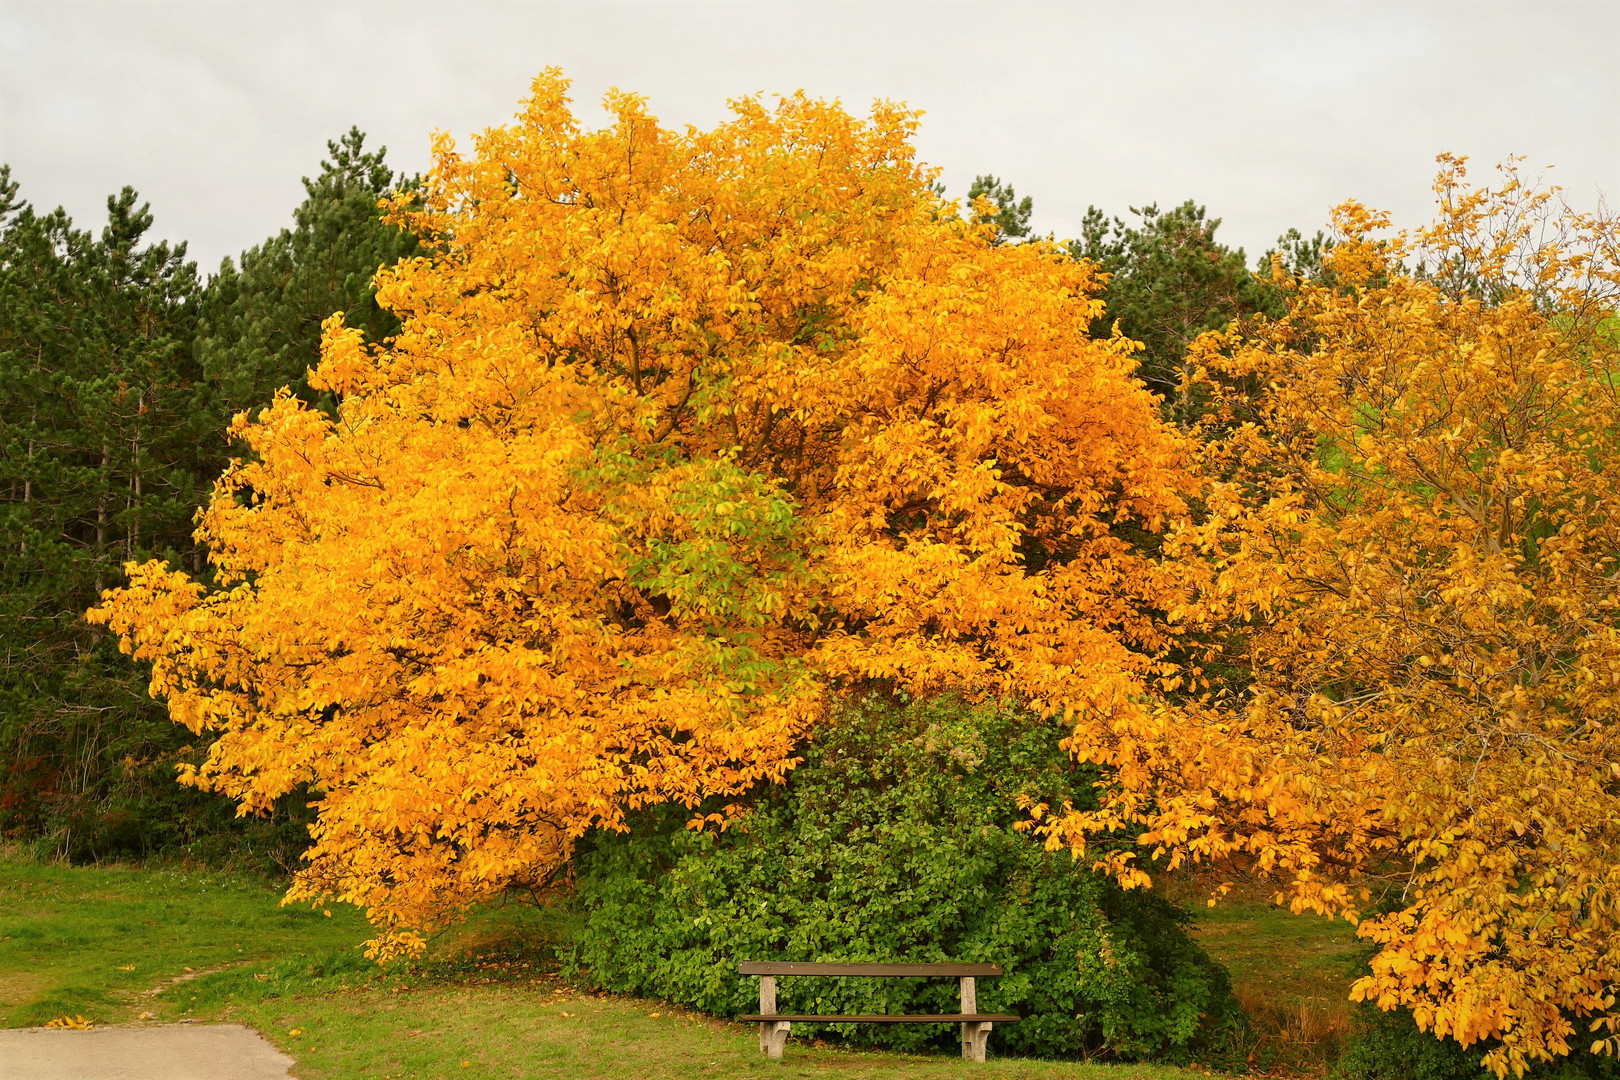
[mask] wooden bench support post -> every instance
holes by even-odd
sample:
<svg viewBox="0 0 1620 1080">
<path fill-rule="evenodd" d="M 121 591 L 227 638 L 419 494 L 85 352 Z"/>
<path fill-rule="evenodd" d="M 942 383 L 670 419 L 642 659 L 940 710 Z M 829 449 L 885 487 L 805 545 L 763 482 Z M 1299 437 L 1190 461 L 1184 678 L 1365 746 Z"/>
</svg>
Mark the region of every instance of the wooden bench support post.
<svg viewBox="0 0 1620 1080">
<path fill-rule="evenodd" d="M 993 1024 L 989 1022 L 963 1022 L 961 1026 L 962 1058 L 981 1063 L 985 1061 L 988 1036 Z M 960 976 L 961 994 L 960 1012 L 966 1015 L 978 1014 L 976 999 L 976 979 L 971 976 Z"/>
<path fill-rule="evenodd" d="M 760 1023 L 760 1050 L 773 1059 L 781 1059 L 792 1024 L 786 1020 Z M 775 976 L 763 974 L 760 978 L 760 1016 L 767 1016 L 776 1014 L 776 997 Z"/>
</svg>

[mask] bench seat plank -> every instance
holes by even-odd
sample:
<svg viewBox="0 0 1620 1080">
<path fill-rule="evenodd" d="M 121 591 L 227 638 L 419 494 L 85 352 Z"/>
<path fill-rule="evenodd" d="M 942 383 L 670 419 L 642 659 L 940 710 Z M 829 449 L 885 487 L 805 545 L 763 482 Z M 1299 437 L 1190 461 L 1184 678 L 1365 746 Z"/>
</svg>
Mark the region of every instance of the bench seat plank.
<svg viewBox="0 0 1620 1080">
<path fill-rule="evenodd" d="M 986 977 L 1003 975 L 1002 966 L 994 964 L 943 963 L 909 964 L 879 963 L 746 962 L 738 963 L 738 972 L 742 975 L 777 976 L 859 976 Z"/>
<path fill-rule="evenodd" d="M 743 1015 L 736 1018 L 737 1022 L 752 1023 L 786 1022 L 797 1023 L 1014 1023 L 1021 1019 L 1015 1015 L 991 1014 L 925 1014 L 903 1015 L 846 1015 L 771 1014 L 767 1015 Z"/>
</svg>

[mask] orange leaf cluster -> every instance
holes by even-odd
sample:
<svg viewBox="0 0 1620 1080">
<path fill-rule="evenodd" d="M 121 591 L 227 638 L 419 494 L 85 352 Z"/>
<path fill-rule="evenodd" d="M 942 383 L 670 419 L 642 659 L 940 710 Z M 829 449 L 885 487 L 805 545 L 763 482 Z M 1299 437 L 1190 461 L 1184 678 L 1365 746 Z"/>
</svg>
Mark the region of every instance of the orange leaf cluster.
<svg viewBox="0 0 1620 1080">
<path fill-rule="evenodd" d="M 1177 581 L 1128 542 L 1182 515 L 1188 451 L 1132 376 L 1132 343 L 1087 336 L 1099 308 L 1090 269 L 1048 244 L 1007 245 L 939 199 L 909 146 L 916 115 L 881 103 L 866 122 L 805 96 L 733 102 L 734 119 L 709 131 L 663 129 L 633 95 L 609 94 L 610 125 L 584 131 L 569 110 L 561 76 L 544 73 L 514 125 L 484 133 L 468 158 L 441 139 L 421 203 L 395 203 L 395 219 L 427 237 L 426 254 L 380 274 L 378 298 L 403 320 L 398 337 L 371 344 L 333 319 L 312 382 L 341 401 L 330 417 L 285 396 L 234 430 L 252 451 L 221 479 L 200 526 L 215 576 L 207 585 L 157 563 L 131 568 L 131 583 L 94 611 L 153 672 L 152 688 L 181 723 L 219 733 L 208 760 L 188 778 L 257 810 L 303 783 L 317 794 L 315 845 L 290 897 L 343 899 L 369 909 L 381 955 L 420 948 L 422 931 L 503 888 L 544 888 L 585 829 L 622 827 L 626 810 L 652 802 L 728 799 L 785 774 L 831 686 L 878 678 L 912 690 L 1008 695 L 1106 727 L 1144 711 L 1143 684 L 1169 640 L 1154 613 L 1177 604 Z"/>
<path fill-rule="evenodd" d="M 1071 814 L 1047 826 L 1050 835 L 1083 850 L 1087 836 L 1125 824 L 1144 829 L 1141 843 L 1170 861 L 1244 862 L 1274 876 L 1292 907 L 1360 917 L 1360 933 L 1381 948 L 1354 996 L 1411 1010 L 1420 1027 L 1466 1044 L 1496 1040 L 1484 1062 L 1500 1076 L 1572 1051 L 1616 1051 L 1620 973 L 1620 545 L 1620 223 L 1572 211 L 1506 168 L 1501 188 L 1469 190 L 1460 160 L 1442 158 L 1439 223 L 1413 237 L 1377 238 L 1386 220 L 1352 203 L 1336 212 L 1338 238 L 1324 280 L 1295 285 L 1288 318 L 1202 338 L 1190 360 L 1224 387 L 1227 409 L 1209 422 L 1205 520 L 1180 530 L 1166 547 L 1202 585 L 1181 617 L 1216 628 L 1247 627 L 1247 683 L 1158 710 L 1123 737 L 1082 752 L 1114 768 L 1112 794 L 1097 815 Z M 1139 873 L 1122 853 L 1113 866 L 1126 880 Z"/>
</svg>

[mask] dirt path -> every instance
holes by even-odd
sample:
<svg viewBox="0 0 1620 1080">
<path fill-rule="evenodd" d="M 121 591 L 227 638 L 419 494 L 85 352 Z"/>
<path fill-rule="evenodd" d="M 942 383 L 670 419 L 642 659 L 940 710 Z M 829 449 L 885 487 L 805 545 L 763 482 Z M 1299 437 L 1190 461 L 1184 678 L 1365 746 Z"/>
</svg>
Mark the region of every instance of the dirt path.
<svg viewBox="0 0 1620 1080">
<path fill-rule="evenodd" d="M 288 1080 L 292 1060 L 255 1032 L 243 1026 L 174 1024 L 137 1027 L 111 1027 L 80 1031 L 37 1028 L 0 1030 L 0 1080 Z"/>
</svg>

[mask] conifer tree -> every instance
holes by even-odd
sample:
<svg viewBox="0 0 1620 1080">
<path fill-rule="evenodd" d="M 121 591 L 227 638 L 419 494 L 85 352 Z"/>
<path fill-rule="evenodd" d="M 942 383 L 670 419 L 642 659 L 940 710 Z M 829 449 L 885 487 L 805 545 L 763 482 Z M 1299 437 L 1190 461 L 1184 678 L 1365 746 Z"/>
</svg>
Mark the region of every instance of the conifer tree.
<svg viewBox="0 0 1620 1080">
<path fill-rule="evenodd" d="M 1027 239 L 1032 232 L 1033 199 L 1027 196 L 1020 200 L 1011 184 L 1004 183 L 992 174 L 984 174 L 976 177 L 969 189 L 968 200 L 971 206 L 982 199 L 988 201 L 990 212 L 981 213 L 976 210 L 971 216 L 976 223 L 993 223 L 997 230 L 993 242 L 999 244 Z"/>
<path fill-rule="evenodd" d="M 372 280 L 377 270 L 413 253 L 417 243 L 410 234 L 382 220 L 378 200 L 397 189 L 413 189 L 417 181 L 396 173 L 385 163 L 386 147 L 367 153 L 362 132 L 354 127 L 338 141 L 328 141 L 328 155 L 315 178 L 303 178 L 307 198 L 294 212 L 294 226 L 242 253 L 239 263 L 227 258 L 209 286 L 197 348 L 206 377 L 216 385 L 225 414 L 268 404 L 275 390 L 285 385 L 313 405 L 321 401 L 309 388 L 304 375 L 319 359 L 320 323 L 335 312 L 342 312 L 346 325 L 363 328 L 371 340 L 383 340 L 397 330 L 397 320 L 375 302 Z"/>
<path fill-rule="evenodd" d="M 101 589 L 119 583 L 123 561 L 155 555 L 200 568 L 200 552 L 191 539 L 192 517 L 208 486 L 197 456 L 221 422 L 213 416 L 191 350 L 199 286 L 183 245 L 142 243 L 153 217 L 129 187 L 108 200 L 108 221 L 99 238 L 74 226 L 62 209 L 42 215 L 20 199 L 7 169 L 0 167 L 0 746 L 6 770 L 0 777 L 0 830 L 54 831 L 64 851 L 120 841 L 114 834 L 138 828 L 127 798 L 113 797 L 110 786 L 122 760 L 122 795 L 137 794 L 147 780 L 172 772 L 171 756 L 183 742 L 146 698 L 142 679 L 122 664 L 106 636 L 82 621 Z"/>
<path fill-rule="evenodd" d="M 1070 243 L 1070 254 L 1087 259 L 1109 276 L 1103 296 L 1106 313 L 1092 324 L 1094 335 L 1108 337 L 1116 325 L 1125 336 L 1141 343 L 1139 378 L 1164 399 L 1167 416 L 1185 427 L 1194 421 L 1201 409 L 1184 371 L 1189 344 L 1203 332 L 1222 330 L 1236 318 L 1257 313 L 1281 314 L 1285 305 L 1281 292 L 1249 271 L 1242 248 L 1232 249 L 1214 238 L 1221 219 L 1207 217 L 1205 208 L 1191 200 L 1164 212 L 1154 204 L 1130 210 L 1139 220 L 1134 225 L 1091 206 L 1083 222 L 1081 238 Z M 1294 253 L 1284 237 L 1285 255 Z"/>
</svg>

